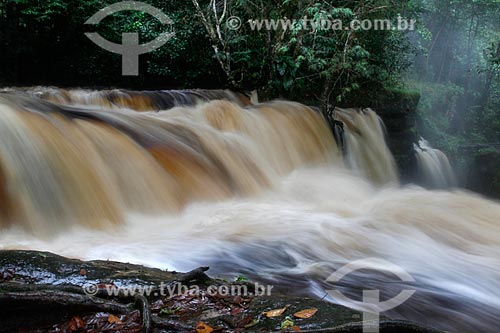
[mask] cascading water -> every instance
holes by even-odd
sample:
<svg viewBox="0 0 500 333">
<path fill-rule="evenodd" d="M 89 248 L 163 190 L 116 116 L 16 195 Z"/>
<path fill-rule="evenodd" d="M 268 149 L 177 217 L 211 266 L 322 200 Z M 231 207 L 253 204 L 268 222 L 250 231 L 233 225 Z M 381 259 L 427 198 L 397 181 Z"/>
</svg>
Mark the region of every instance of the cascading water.
<svg viewBox="0 0 500 333">
<path fill-rule="evenodd" d="M 386 260 L 408 271 L 417 281 L 409 287 L 418 291 L 406 303 L 384 314 L 455 332 L 497 332 L 500 309 L 500 204 L 465 193 L 428 191 L 418 187 L 398 187 L 394 163 L 385 145 L 381 124 L 373 112 L 340 112 L 347 131 L 347 169 L 326 123 L 319 114 L 304 106 L 289 102 L 274 102 L 244 108 L 226 101 L 216 101 L 192 107 L 179 107 L 166 111 L 138 113 L 132 110 L 66 106 L 21 97 L 4 96 L 0 101 L 0 199 L 1 225 L 0 248 L 44 250 L 82 259 L 111 259 L 181 270 L 209 264 L 212 272 L 224 274 L 243 274 L 303 293 L 323 297 L 332 286 L 324 281 L 338 268 L 354 260 L 376 257 Z M 389 274 L 363 270 L 349 275 L 336 287 L 355 298 L 363 289 L 380 289 L 384 298 L 390 298 L 408 287 Z"/>
<path fill-rule="evenodd" d="M 156 111 L 169 109 L 178 106 L 193 106 L 201 102 L 207 102 L 213 100 L 227 100 L 242 106 L 251 104 L 250 98 L 245 95 L 227 90 L 175 90 L 143 91 L 139 92 L 119 89 L 109 90 L 71 89 L 63 89 L 48 87 L 6 88 L 0 89 L 0 93 L 13 93 L 41 99 L 60 104 L 69 105 L 82 105 L 91 106 L 95 108 L 126 108 L 141 112 L 142 111 Z"/>
<path fill-rule="evenodd" d="M 385 184 L 390 183 L 397 184 L 398 178 L 396 163 L 385 141 L 385 136 L 382 121 L 374 111 L 370 109 L 361 110 L 336 108 L 336 115 L 344 124 L 347 152 L 346 157 L 347 163 L 356 174 L 369 179 L 378 184 Z"/>
<path fill-rule="evenodd" d="M 0 99 L 0 167 L 4 186 L 1 190 L 4 198 L 1 224 L 21 224 L 37 233 L 52 232 L 63 224 L 80 224 L 96 226 L 123 221 L 123 213 L 129 210 L 147 213 L 174 212 L 190 202 L 201 200 L 220 200 L 235 195 L 251 195 L 271 186 L 275 180 L 300 166 L 341 163 L 340 154 L 321 116 L 305 106 L 289 102 L 276 102 L 245 109 L 226 101 L 216 101 L 193 108 L 175 108 L 165 112 L 139 113 L 125 109 L 103 110 L 62 106 L 20 97 L 7 96 Z"/>
<path fill-rule="evenodd" d="M 414 148 L 417 160 L 419 174 L 421 175 L 423 184 L 427 187 L 432 188 L 444 189 L 458 186 L 454 172 L 446 155 L 440 150 L 432 148 L 425 139 L 421 138 L 418 144 L 414 144 Z"/>
</svg>

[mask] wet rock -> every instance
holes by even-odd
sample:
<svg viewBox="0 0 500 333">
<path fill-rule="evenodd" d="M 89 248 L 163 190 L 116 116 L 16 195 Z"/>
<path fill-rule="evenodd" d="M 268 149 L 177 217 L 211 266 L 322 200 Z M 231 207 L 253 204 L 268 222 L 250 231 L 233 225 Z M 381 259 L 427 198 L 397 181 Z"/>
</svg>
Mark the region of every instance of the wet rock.
<svg viewBox="0 0 500 333">
<path fill-rule="evenodd" d="M 468 174 L 466 188 L 487 196 L 500 199 L 500 150 L 492 150 L 480 152 L 477 154 L 470 166 Z"/>
<path fill-rule="evenodd" d="M 157 332 L 196 331 L 197 327 L 209 328 L 219 332 L 231 332 L 280 331 L 285 323 L 289 326 L 293 323 L 293 329 L 314 331 L 326 329 L 330 332 L 362 332 L 362 313 L 320 300 L 277 292 L 267 296 L 243 295 L 228 295 L 221 292 L 249 282 L 240 280 L 231 283 L 224 280 L 199 278 L 208 268 L 202 267 L 185 274 L 164 271 L 136 265 L 105 261 L 92 261 L 86 262 L 70 259 L 47 253 L 28 251 L 0 251 L 0 270 L 13 276 L 0 282 L 0 312 L 1 332 L 129 332 L 152 331 Z M 187 289 L 182 292 L 173 294 L 158 294 L 132 297 L 128 295 L 86 295 L 84 287 L 93 282 L 97 286 L 120 286 L 124 288 L 135 285 L 154 286 L 162 284 L 171 286 L 183 280 Z M 392 321 L 382 318 L 381 332 L 436 332 L 405 322 Z M 319 309 L 309 318 L 293 318 L 294 313 L 312 308 Z M 279 316 L 269 317 L 263 314 L 275 309 L 286 309 Z M 42 301 L 29 302 L 30 296 Z M 94 309 L 108 309 L 103 312 Z"/>
</svg>

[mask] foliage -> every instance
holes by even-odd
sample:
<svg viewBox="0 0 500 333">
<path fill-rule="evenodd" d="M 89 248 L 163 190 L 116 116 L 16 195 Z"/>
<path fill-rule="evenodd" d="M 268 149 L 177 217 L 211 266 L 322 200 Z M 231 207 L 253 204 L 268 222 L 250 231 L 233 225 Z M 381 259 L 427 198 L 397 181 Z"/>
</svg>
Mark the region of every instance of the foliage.
<svg viewBox="0 0 500 333">
<path fill-rule="evenodd" d="M 141 77 L 121 77 L 121 56 L 102 50 L 85 37 L 84 32 L 97 31 L 106 38 L 115 42 L 121 42 L 121 32 L 140 32 L 142 42 L 152 40 L 165 29 L 153 18 L 141 12 L 122 12 L 107 18 L 97 27 L 87 26 L 83 23 L 102 8 L 118 1 L 110 0 L 99 1 L 95 0 L 80 1 L 76 0 L 0 0 L 0 61 L 3 65 L 0 69 L 0 84 L 9 85 L 32 85 L 37 84 L 67 86 L 120 86 L 142 88 L 216 87 L 224 84 L 223 80 L 217 80 L 222 75 L 209 55 L 210 50 L 202 26 L 196 21 L 190 0 L 179 0 L 174 3 L 157 0 L 145 1 L 167 13 L 174 24 L 176 37 L 159 50 L 150 54 L 141 56 Z"/>
<path fill-rule="evenodd" d="M 138 78 L 121 78 L 119 56 L 100 49 L 87 40 L 83 33 L 89 30 L 83 23 L 98 10 L 116 1 L 78 0 L 1 0 L 0 5 L 1 21 L 0 30 L 0 41 L 3 51 L 0 60 L 4 66 L 0 71 L 4 84 L 41 84 L 106 86 L 115 85 L 183 88 L 190 87 L 226 87 L 239 90 L 260 89 L 268 95 L 299 99 L 326 106 L 340 102 L 345 95 L 364 87 L 371 82 L 391 86 L 397 82 L 400 74 L 409 64 L 407 54 L 410 46 L 404 33 L 396 31 L 335 31 L 318 28 L 306 30 L 300 28 L 305 17 L 317 21 L 321 19 L 338 20 L 346 25 L 353 19 L 395 19 L 398 14 L 410 13 L 412 1 L 375 0 L 371 1 L 335 1 L 331 2 L 282 0 L 277 2 L 238 0 L 230 1 L 214 0 L 199 1 L 199 11 L 194 4 L 198 1 L 184 0 L 170 2 L 151 0 L 146 2 L 164 11 L 173 20 L 176 37 L 161 49 L 141 57 L 141 72 L 145 74 Z M 110 40 L 120 42 L 122 32 L 140 31 L 142 41 L 154 39 L 163 29 L 151 16 L 138 12 L 122 12 L 109 17 L 94 29 Z M 296 19 L 295 24 L 283 29 L 257 31 L 246 24 L 239 30 L 227 29 L 226 18 L 237 15 L 243 21 L 259 19 Z M 215 29 L 211 35 L 210 27 Z"/>
<path fill-rule="evenodd" d="M 421 23 L 417 34 L 412 37 L 413 43 L 418 46 L 418 55 L 410 74 L 409 85 L 418 90 L 422 97 L 419 107 L 419 128 L 421 133 L 436 146 L 448 153 L 462 169 L 471 162 L 469 156 L 463 153 L 463 146 L 478 143 L 492 143 L 500 141 L 500 69 L 498 62 L 500 55 L 500 28 L 498 18 L 500 14 L 500 3 L 495 0 L 452 0 L 442 1 L 420 0 L 415 2 L 420 9 Z"/>
<path fill-rule="evenodd" d="M 224 13 L 228 16 L 239 16 L 244 24 L 241 29 L 234 31 L 222 26 L 221 38 L 212 40 L 228 55 L 224 60 L 229 62 L 225 71 L 228 78 L 236 87 L 245 89 L 262 88 L 267 95 L 292 98 L 300 96 L 301 100 L 321 105 L 326 109 L 331 109 L 334 104 L 341 102 L 346 95 L 359 89 L 369 83 L 377 83 L 383 85 L 394 85 L 398 80 L 400 73 L 410 64 L 406 55 L 411 47 L 403 31 L 379 30 L 359 31 L 329 28 L 325 25 L 321 26 L 321 21 L 333 22 L 332 27 L 348 27 L 352 20 L 377 19 L 386 19 L 395 21 L 398 15 L 407 11 L 409 1 L 394 2 L 385 0 L 369 1 L 337 1 L 329 2 L 307 1 L 291 1 L 287 0 L 271 3 L 260 1 L 232 1 L 223 12 L 218 5 L 227 2 L 213 0 L 209 2 L 217 6 L 207 6 L 208 0 L 199 7 L 208 9 L 198 14 L 204 18 L 219 17 Z M 278 20 L 277 29 L 255 29 L 255 22 L 264 19 Z M 207 27 L 208 30 L 217 28 L 212 19 L 212 27 Z M 292 20 L 285 24 L 284 19 Z"/>
</svg>

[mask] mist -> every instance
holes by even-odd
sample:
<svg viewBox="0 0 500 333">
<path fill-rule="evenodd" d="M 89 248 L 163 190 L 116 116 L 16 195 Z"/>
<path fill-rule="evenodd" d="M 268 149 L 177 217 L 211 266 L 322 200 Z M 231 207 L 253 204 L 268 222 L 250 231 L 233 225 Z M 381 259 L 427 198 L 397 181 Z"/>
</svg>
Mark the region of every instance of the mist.
<svg viewBox="0 0 500 333">
<path fill-rule="evenodd" d="M 412 66 L 408 69 L 406 79 L 409 86 L 416 89 L 421 95 L 418 111 L 417 126 L 419 134 L 448 155 L 459 176 L 459 186 L 474 188 L 473 180 L 484 176 L 477 169 L 476 160 L 486 153 L 497 155 L 496 149 L 500 139 L 500 90 L 499 69 L 500 45 L 498 27 L 498 18 L 500 14 L 500 6 L 496 2 L 444 1 L 420 1 L 419 28 L 408 35 L 415 56 L 412 60 Z M 493 181 L 489 179 L 481 182 L 487 183 Z"/>
</svg>

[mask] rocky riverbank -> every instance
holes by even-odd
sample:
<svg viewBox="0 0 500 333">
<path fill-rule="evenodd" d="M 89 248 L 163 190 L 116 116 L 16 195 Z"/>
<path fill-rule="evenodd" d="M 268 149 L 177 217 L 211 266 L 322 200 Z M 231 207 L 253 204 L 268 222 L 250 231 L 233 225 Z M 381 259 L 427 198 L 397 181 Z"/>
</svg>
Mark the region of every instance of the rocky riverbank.
<svg viewBox="0 0 500 333">
<path fill-rule="evenodd" d="M 1 332 L 194 332 L 198 333 L 219 332 L 267 332 L 271 331 L 334 332 L 362 332 L 361 313 L 347 308 L 317 299 L 295 296 L 293 291 L 265 293 L 266 289 L 241 277 L 234 281 L 209 277 L 209 268 L 201 267 L 187 273 L 170 272 L 136 265 L 107 261 L 82 261 L 65 258 L 50 253 L 29 251 L 0 251 L 0 312 Z M 406 322 L 382 320 L 381 332 L 434 332 Z"/>
</svg>

